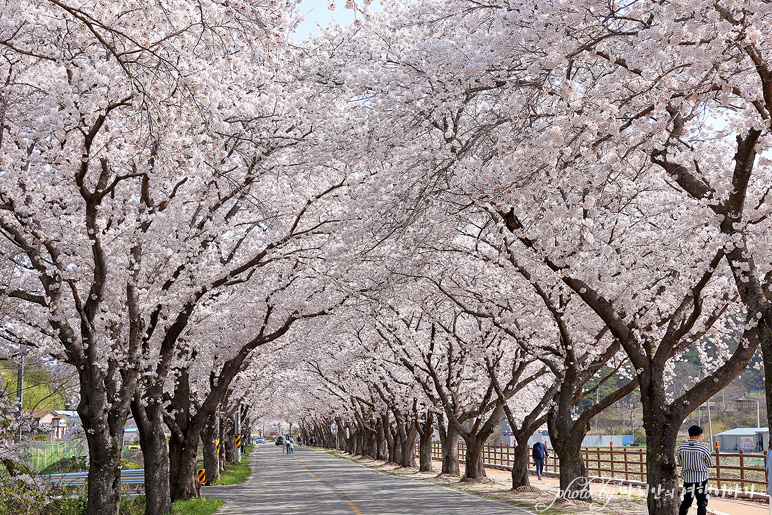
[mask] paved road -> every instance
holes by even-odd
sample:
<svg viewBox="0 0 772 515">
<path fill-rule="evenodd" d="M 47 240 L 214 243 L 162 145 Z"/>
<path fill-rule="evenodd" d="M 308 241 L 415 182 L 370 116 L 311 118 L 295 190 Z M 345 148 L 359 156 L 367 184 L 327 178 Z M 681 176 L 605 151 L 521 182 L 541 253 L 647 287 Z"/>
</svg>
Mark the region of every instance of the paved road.
<svg viewBox="0 0 772 515">
<path fill-rule="evenodd" d="M 322 452 L 296 446 L 294 455 L 283 455 L 279 446 L 267 444 L 257 446 L 250 456 L 253 473 L 245 484 L 227 487 L 206 487 L 203 492 L 205 496 L 221 497 L 227 504 L 218 511 L 217 515 L 306 515 L 420 515 L 424 514 L 463 515 L 526 515 L 532 512 L 505 503 L 484 499 L 462 492 L 405 478 L 394 477 L 346 460 L 334 457 Z"/>
</svg>

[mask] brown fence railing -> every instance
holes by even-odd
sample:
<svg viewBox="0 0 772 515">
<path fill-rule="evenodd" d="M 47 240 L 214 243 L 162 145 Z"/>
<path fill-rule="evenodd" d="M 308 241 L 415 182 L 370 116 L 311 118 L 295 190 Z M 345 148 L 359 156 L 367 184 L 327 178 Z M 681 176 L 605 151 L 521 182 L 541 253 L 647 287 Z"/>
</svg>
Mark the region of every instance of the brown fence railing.
<svg viewBox="0 0 772 515">
<path fill-rule="evenodd" d="M 747 453 L 740 451 L 736 453 L 714 452 L 713 456 L 716 464 L 710 472 L 709 486 L 719 489 L 727 489 L 764 494 L 766 487 L 765 455 L 760 453 Z M 598 447 L 581 449 L 588 475 L 606 479 L 646 482 L 646 450 L 639 448 Z M 483 449 L 483 460 L 484 464 L 511 470 L 513 463 L 514 447 L 486 445 Z M 552 453 L 545 463 L 544 472 L 559 473 L 558 461 Z M 441 444 L 435 441 L 432 445 L 432 455 L 434 459 L 442 460 Z M 460 461 L 464 461 L 466 445 L 459 442 L 458 453 Z M 529 452 L 529 469 L 535 470 L 534 464 Z"/>
</svg>

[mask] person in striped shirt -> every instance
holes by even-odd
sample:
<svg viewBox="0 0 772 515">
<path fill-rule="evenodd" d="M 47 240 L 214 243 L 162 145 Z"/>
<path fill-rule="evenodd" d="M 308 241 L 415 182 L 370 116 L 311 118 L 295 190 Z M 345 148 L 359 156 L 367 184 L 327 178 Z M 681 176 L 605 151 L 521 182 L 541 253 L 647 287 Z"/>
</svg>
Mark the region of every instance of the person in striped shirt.
<svg viewBox="0 0 772 515">
<path fill-rule="evenodd" d="M 687 515 L 694 499 L 697 498 L 697 515 L 706 515 L 708 502 L 707 483 L 709 474 L 708 467 L 713 466 L 714 462 L 711 452 L 707 445 L 699 442 L 701 436 L 703 432 L 701 426 L 693 425 L 688 430 L 690 439 L 679 446 L 677 450 L 677 460 L 681 468 L 681 476 L 684 482 L 683 490 L 684 498 L 680 506 L 679 515 Z"/>
</svg>

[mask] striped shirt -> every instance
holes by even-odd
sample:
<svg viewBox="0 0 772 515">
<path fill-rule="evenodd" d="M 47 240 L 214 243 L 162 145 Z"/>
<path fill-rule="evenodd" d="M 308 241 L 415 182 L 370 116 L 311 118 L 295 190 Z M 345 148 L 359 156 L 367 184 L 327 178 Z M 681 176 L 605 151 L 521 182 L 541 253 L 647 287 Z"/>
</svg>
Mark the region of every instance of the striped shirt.
<svg viewBox="0 0 772 515">
<path fill-rule="evenodd" d="M 682 467 L 681 474 L 684 483 L 699 483 L 707 480 L 709 475 L 708 467 L 714 465 L 714 461 L 708 446 L 691 439 L 678 446 L 677 455 L 678 464 Z"/>
</svg>

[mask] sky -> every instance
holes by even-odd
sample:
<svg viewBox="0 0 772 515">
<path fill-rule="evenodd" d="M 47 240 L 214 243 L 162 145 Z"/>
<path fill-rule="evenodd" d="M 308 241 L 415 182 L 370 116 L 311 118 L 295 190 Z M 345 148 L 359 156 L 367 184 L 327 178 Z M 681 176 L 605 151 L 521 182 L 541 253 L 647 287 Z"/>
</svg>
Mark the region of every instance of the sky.
<svg viewBox="0 0 772 515">
<path fill-rule="evenodd" d="M 303 0 L 300 6 L 300 10 L 306 14 L 306 19 L 298 28 L 295 34 L 295 39 L 299 41 L 308 37 L 310 32 L 313 32 L 316 36 L 319 32 L 319 26 L 326 27 L 334 19 L 341 23 L 346 24 L 352 23 L 355 18 L 354 11 L 345 8 L 345 0 L 334 0 L 338 7 L 333 11 L 328 9 L 329 0 Z M 379 2 L 376 0 L 370 7 L 371 12 L 380 10 Z"/>
</svg>

